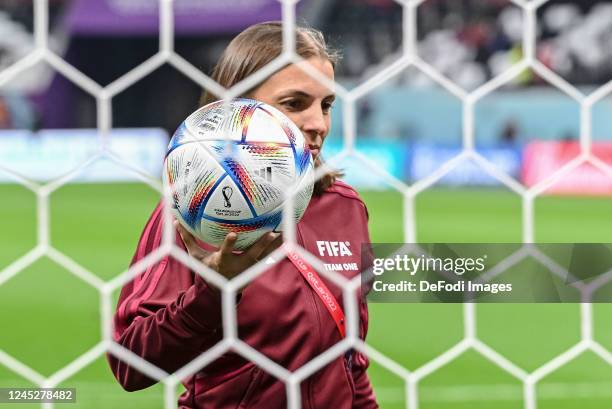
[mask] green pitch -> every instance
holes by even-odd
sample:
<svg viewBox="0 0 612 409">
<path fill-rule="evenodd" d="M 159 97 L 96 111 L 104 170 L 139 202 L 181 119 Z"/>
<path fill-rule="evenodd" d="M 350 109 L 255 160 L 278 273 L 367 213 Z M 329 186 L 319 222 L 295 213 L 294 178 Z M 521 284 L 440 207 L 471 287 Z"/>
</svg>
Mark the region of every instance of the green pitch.
<svg viewBox="0 0 612 409">
<path fill-rule="evenodd" d="M 42 258 L 0 286 L 0 349 L 46 376 L 53 374 L 96 344 L 101 334 L 99 313 L 100 299 L 96 291 L 47 258 Z M 140 184 L 67 185 L 50 197 L 50 236 L 52 245 L 106 281 L 125 270 L 147 217 L 159 197 L 155 192 Z M 418 195 L 416 208 L 418 240 L 424 242 L 521 242 L 521 202 L 518 196 L 501 190 L 435 189 Z M 477 332 L 481 340 L 526 371 L 532 371 L 578 342 L 580 334 L 580 305 L 541 305 L 477 305 Z M 463 310 L 461 305 L 371 304 L 368 342 L 377 350 L 410 370 L 420 367 L 456 344 L 463 337 Z M 522 386 L 519 382 L 475 352 L 470 350 L 423 380 L 418 387 L 420 407 L 435 409 L 455 408 L 486 409 L 522 408 Z M 535 236 L 539 242 L 612 242 L 612 201 L 608 198 L 575 198 L 546 197 L 535 200 Z M 571 409 L 578 408 L 608 408 L 612 406 L 612 368 L 593 354 L 585 353 L 544 379 L 537 387 L 539 408 Z M 76 408 L 163 408 L 163 389 L 160 385 L 135 393 L 126 393 L 118 386 L 108 368 L 103 355 L 61 385 L 78 388 Z M 24 188 L 0 184 L 0 271 L 36 245 L 36 197 Z M 403 205 L 400 195 L 390 192 L 361 192 L 369 208 L 372 240 L 376 242 L 403 242 Z M 404 386 L 402 380 L 374 361 L 369 371 L 382 408 L 401 408 L 404 404 Z M 607 305 L 594 305 L 594 337 L 612 351 L 612 309 Z M 0 387 L 27 386 L 28 382 L 0 364 Z M 41 407 L 23 404 L 20 408 Z"/>
</svg>

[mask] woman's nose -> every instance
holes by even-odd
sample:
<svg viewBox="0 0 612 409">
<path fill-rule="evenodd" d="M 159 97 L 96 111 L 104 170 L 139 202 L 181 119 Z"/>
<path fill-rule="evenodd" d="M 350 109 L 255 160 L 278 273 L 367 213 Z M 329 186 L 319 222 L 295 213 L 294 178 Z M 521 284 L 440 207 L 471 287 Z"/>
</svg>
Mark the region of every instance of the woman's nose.
<svg viewBox="0 0 612 409">
<path fill-rule="evenodd" d="M 307 139 L 309 144 L 320 146 L 322 142 L 323 137 L 327 134 L 327 122 L 323 113 L 320 109 L 312 109 L 312 111 L 307 113 L 303 121 L 301 129 Z"/>
</svg>

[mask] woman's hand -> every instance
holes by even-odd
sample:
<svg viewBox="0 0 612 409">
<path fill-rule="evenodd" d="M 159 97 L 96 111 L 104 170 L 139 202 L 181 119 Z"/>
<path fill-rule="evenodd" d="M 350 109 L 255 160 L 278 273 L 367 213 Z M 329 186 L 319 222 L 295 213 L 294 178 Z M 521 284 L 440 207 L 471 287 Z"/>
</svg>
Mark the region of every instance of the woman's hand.
<svg viewBox="0 0 612 409">
<path fill-rule="evenodd" d="M 280 233 L 268 232 L 246 250 L 239 254 L 234 254 L 233 251 L 237 238 L 237 233 L 229 233 L 225 238 L 221 246 L 217 251 L 210 252 L 203 249 L 198 245 L 194 236 L 184 227 L 179 222 L 175 220 L 174 225 L 178 231 L 190 255 L 205 265 L 227 278 L 231 279 L 264 258 L 282 244 L 282 238 Z"/>
</svg>

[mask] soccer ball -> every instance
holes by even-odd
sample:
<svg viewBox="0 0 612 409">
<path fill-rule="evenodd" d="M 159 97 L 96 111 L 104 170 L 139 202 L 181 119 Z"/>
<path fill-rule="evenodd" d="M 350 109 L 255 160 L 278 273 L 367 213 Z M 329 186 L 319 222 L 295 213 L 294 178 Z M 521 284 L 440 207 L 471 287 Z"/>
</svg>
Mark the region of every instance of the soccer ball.
<svg viewBox="0 0 612 409">
<path fill-rule="evenodd" d="M 229 232 L 238 233 L 235 249 L 246 249 L 267 231 L 280 231 L 284 196 L 295 188 L 294 205 L 295 223 L 300 220 L 311 198 L 314 182 L 314 170 L 313 159 L 301 131 L 281 112 L 267 104 L 252 99 L 235 99 L 230 101 L 220 101 L 209 104 L 192 113 L 179 127 L 170 141 L 163 168 L 163 183 L 172 200 L 172 211 L 177 220 L 201 241 L 218 247 Z"/>
</svg>

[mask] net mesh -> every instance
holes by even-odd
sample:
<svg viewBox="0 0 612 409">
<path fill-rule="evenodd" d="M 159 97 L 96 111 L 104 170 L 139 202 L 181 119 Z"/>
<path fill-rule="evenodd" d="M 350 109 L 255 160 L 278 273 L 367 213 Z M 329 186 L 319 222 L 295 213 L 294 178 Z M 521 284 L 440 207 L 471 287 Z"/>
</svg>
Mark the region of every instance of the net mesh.
<svg viewBox="0 0 612 409">
<path fill-rule="evenodd" d="M 590 298 L 594 291 L 610 281 L 612 272 L 603 275 L 596 280 L 580 286 L 584 301 L 581 305 L 581 336 L 579 342 L 532 372 L 522 369 L 479 339 L 476 329 L 476 304 L 463 304 L 464 338 L 449 349 L 415 370 L 408 370 L 358 338 L 358 313 L 354 295 L 360 286 L 360 277 L 349 280 L 324 268 L 319 260 L 296 245 L 293 225 L 286 223 L 284 236 L 290 250 L 298 252 L 329 280 L 343 289 L 347 319 L 347 337 L 294 372 L 288 371 L 238 338 L 235 305 L 236 292 L 285 256 L 285 249 L 279 249 L 264 262 L 259 263 L 232 280 L 228 280 L 197 262 L 173 243 L 173 228 L 167 216 L 161 246 L 122 274 L 109 281 L 104 281 L 52 246 L 49 239 L 49 196 L 94 162 L 106 158 L 135 174 L 163 195 L 162 187 L 154 177 L 133 167 L 110 150 L 108 136 L 112 126 L 111 99 L 164 64 L 170 65 L 213 94 L 233 98 L 252 88 L 289 62 L 295 62 L 308 74 L 327 86 L 334 86 L 338 96 L 343 99 L 344 149 L 334 160 L 355 158 L 374 175 L 402 194 L 404 201 L 404 240 L 409 243 L 416 243 L 415 197 L 465 161 L 471 161 L 522 198 L 523 243 L 534 242 L 534 199 L 566 175 L 586 162 L 612 178 L 612 168 L 591 154 L 591 113 L 593 105 L 612 92 L 612 80 L 589 94 L 583 93 L 536 59 L 536 11 L 546 0 L 511 0 L 523 13 L 523 58 L 506 71 L 471 92 L 467 92 L 439 73 L 417 55 L 417 8 L 424 0 L 403 0 L 403 51 L 401 57 L 350 91 L 337 84 L 332 84 L 317 71 L 293 54 L 296 0 L 282 0 L 284 51 L 281 56 L 259 71 L 230 89 L 224 89 L 174 51 L 173 0 L 160 0 L 159 52 L 105 87 L 99 85 L 50 50 L 48 46 L 48 0 L 34 0 L 34 25 L 35 49 L 20 60 L 0 72 L 0 87 L 24 71 L 41 62 L 45 62 L 96 99 L 100 151 L 76 168 L 49 183 L 40 184 L 0 164 L 0 168 L 17 182 L 35 193 L 37 198 L 37 246 L 0 271 L 0 286 L 41 258 L 46 256 L 86 283 L 97 289 L 101 296 L 99 311 L 102 323 L 102 338 L 95 346 L 47 378 L 0 349 L 0 363 L 34 384 L 43 387 L 56 387 L 107 352 L 109 352 L 145 374 L 162 382 L 164 386 L 164 406 L 169 409 L 176 407 L 176 388 L 182 379 L 196 372 L 230 349 L 246 358 L 285 383 L 289 408 L 301 407 L 300 383 L 350 348 L 358 350 L 404 380 L 406 408 L 419 408 L 419 382 L 469 350 L 473 350 L 523 384 L 523 406 L 527 409 L 537 408 L 536 384 L 545 377 L 588 350 L 612 366 L 612 353 L 593 338 L 593 312 Z M 173 374 L 169 374 L 115 343 L 112 338 L 112 293 L 166 255 L 170 255 L 205 277 L 211 283 L 223 290 L 223 340 Z M 355 103 L 388 79 L 408 67 L 416 68 L 459 99 L 463 107 L 462 152 L 427 177 L 409 185 L 391 175 L 355 148 L 356 132 Z M 577 102 L 581 108 L 580 155 L 546 179 L 529 189 L 499 169 L 475 150 L 474 106 L 483 97 L 511 81 L 526 69 L 530 69 Z M 539 258 L 554 272 L 561 268 L 536 250 L 521 249 L 504 262 L 508 265 L 529 255 Z M 292 201 L 288 200 L 284 214 L 291 214 Z M 54 403 L 42 403 L 44 409 L 54 408 Z M 324 166 L 318 170 L 319 177 L 327 170 Z"/>
</svg>

